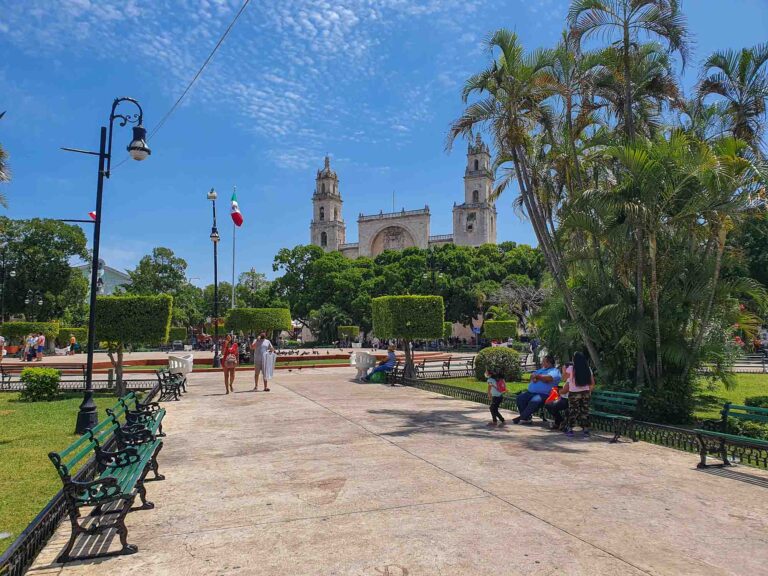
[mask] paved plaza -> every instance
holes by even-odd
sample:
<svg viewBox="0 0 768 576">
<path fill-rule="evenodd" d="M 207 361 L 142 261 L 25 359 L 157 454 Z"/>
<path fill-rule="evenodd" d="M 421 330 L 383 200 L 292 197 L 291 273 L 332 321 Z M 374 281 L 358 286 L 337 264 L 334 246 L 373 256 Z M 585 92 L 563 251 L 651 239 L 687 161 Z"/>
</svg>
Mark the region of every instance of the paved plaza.
<svg viewBox="0 0 768 576">
<path fill-rule="evenodd" d="M 352 369 L 316 369 L 279 374 L 271 392 L 251 392 L 252 380 L 239 372 L 234 395 L 225 395 L 218 374 L 191 375 L 188 394 L 181 401 L 167 403 L 165 446 L 159 458 L 166 481 L 146 484 L 155 509 L 128 515 L 129 541 L 140 548 L 136 555 L 61 565 L 52 564 L 68 538 L 70 526 L 65 522 L 29 574 L 254 575 L 444 576 L 503 575 L 757 575 L 768 573 L 768 473 L 744 467 L 726 471 L 696 469 L 697 456 L 640 442 L 609 445 L 606 437 L 570 440 L 536 426 L 487 429 L 487 407 L 410 388 L 355 384 Z"/>
</svg>

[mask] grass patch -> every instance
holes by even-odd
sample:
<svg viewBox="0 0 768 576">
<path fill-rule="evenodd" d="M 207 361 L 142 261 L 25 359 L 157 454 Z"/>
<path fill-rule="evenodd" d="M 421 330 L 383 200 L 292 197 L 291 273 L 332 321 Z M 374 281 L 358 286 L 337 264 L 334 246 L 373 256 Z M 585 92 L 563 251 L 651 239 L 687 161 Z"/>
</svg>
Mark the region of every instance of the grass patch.
<svg viewBox="0 0 768 576">
<path fill-rule="evenodd" d="M 8 532 L 12 537 L 0 540 L 0 554 L 5 550 L 61 487 L 61 482 L 47 455 L 50 451 L 60 451 L 77 438 L 73 431 L 79 406 L 82 401 L 82 394 L 66 394 L 54 401 L 33 403 L 20 401 L 18 393 L 1 393 L 0 398 L 0 532 Z M 95 399 L 100 414 L 115 403 L 115 396 L 97 395 Z"/>
<path fill-rule="evenodd" d="M 429 380 L 450 386 L 479 391 L 486 394 L 488 385 L 485 381 L 481 382 L 477 381 L 474 377 L 463 377 L 461 378 L 431 379 Z M 526 379 L 514 382 L 507 382 L 507 394 L 511 395 L 526 389 L 528 384 L 528 379 L 524 377 Z"/>
<path fill-rule="evenodd" d="M 703 381 L 701 382 L 700 389 L 696 395 L 696 417 L 703 419 L 719 419 L 721 410 L 724 403 L 729 401 L 736 404 L 744 404 L 745 397 L 761 395 L 768 395 L 768 374 L 736 374 L 737 385 L 731 390 L 727 390 L 722 383 L 718 382 L 711 386 Z"/>
</svg>

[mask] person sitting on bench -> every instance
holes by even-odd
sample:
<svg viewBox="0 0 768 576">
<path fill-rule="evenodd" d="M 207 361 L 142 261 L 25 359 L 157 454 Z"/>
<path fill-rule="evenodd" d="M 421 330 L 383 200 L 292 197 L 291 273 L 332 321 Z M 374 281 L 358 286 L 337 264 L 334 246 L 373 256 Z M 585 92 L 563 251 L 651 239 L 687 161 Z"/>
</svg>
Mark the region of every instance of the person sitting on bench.
<svg viewBox="0 0 768 576">
<path fill-rule="evenodd" d="M 391 372 L 394 368 L 396 364 L 395 347 L 394 345 L 389 345 L 388 350 L 387 358 L 381 362 L 366 375 L 362 380 L 368 383 L 373 375 L 378 372 Z"/>
<path fill-rule="evenodd" d="M 527 390 L 521 393 L 517 396 L 517 403 L 519 415 L 512 420 L 514 424 L 531 424 L 532 421 L 531 416 L 538 410 L 548 397 L 553 387 L 555 387 L 559 384 L 561 377 L 561 373 L 554 365 L 554 357 L 548 353 L 543 360 L 541 368 L 532 372 L 530 383 Z"/>
</svg>

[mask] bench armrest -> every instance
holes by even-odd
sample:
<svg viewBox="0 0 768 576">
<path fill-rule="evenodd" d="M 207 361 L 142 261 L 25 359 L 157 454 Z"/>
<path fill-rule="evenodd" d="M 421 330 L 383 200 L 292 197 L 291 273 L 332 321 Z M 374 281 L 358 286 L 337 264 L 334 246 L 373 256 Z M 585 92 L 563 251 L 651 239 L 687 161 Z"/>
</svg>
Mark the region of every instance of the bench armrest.
<svg viewBox="0 0 768 576">
<path fill-rule="evenodd" d="M 154 441 L 155 437 L 146 427 L 140 424 L 136 424 L 122 427 L 118 433 L 120 442 L 126 446 L 131 446 L 143 444 Z"/>
<path fill-rule="evenodd" d="M 702 421 L 700 428 L 703 430 L 717 432 L 724 432 L 723 427 L 723 423 L 721 419 L 710 419 Z"/>
<path fill-rule="evenodd" d="M 112 498 L 120 492 L 119 484 L 116 478 L 108 476 L 100 479 L 95 479 L 87 482 L 71 480 L 65 484 L 65 493 L 77 500 L 83 505 L 91 505 L 108 498 Z"/>
<path fill-rule="evenodd" d="M 140 458 L 137 449 L 131 445 L 116 451 L 97 450 L 96 455 L 96 459 L 101 467 L 125 467 L 139 462 Z"/>
</svg>

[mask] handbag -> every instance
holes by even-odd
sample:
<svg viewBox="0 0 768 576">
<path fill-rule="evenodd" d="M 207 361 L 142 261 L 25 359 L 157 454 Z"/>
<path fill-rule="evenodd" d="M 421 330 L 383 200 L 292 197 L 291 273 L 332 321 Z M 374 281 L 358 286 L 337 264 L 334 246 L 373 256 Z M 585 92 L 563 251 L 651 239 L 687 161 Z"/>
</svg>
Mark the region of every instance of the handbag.
<svg viewBox="0 0 768 576">
<path fill-rule="evenodd" d="M 237 366 L 238 362 L 237 354 L 230 349 L 228 354 L 225 360 L 225 367 L 229 368 L 233 368 Z"/>
</svg>

